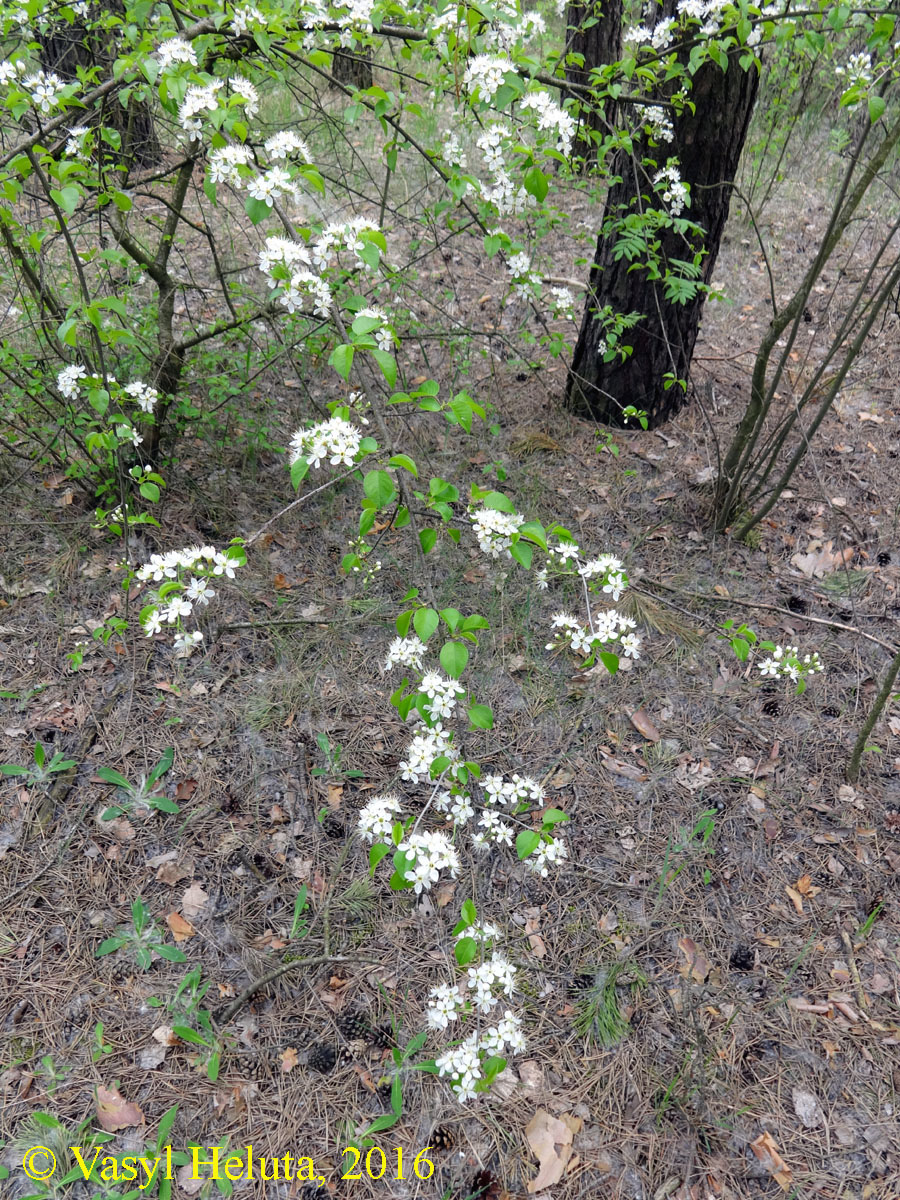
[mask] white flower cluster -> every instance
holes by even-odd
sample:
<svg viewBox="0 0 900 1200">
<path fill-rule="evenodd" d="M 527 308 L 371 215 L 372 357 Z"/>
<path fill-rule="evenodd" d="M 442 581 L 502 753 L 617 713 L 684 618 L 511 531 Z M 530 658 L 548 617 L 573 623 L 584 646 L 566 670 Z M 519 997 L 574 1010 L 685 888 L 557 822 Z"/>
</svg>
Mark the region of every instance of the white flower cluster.
<svg viewBox="0 0 900 1200">
<path fill-rule="evenodd" d="M 79 364 L 71 364 L 60 371 L 57 376 L 57 385 L 60 392 L 66 399 L 76 399 L 80 394 L 80 381 L 88 376 L 85 368 Z"/>
<path fill-rule="evenodd" d="M 658 105 L 650 105 L 639 108 L 640 119 L 643 125 L 649 128 L 651 138 L 658 142 L 672 143 L 674 136 L 674 128 L 671 120 L 663 108 Z"/>
<path fill-rule="evenodd" d="M 231 22 L 232 32 L 239 37 L 249 32 L 251 28 L 266 29 L 267 20 L 264 14 L 257 8 L 251 5 L 243 5 L 235 9 Z"/>
<path fill-rule="evenodd" d="M 654 187 L 663 187 L 662 196 L 663 202 L 668 205 L 673 216 L 679 216 L 689 199 L 687 186 L 682 182 L 678 165 L 676 159 L 670 159 L 667 165 L 654 175 L 653 180 Z"/>
<path fill-rule="evenodd" d="M 174 646 L 177 657 L 188 657 L 204 638 L 200 630 L 185 630 L 184 622 L 195 609 L 205 606 L 216 594 L 210 586 L 210 578 L 220 576 L 235 578 L 235 569 L 245 561 L 244 552 L 238 549 L 223 552 L 210 545 L 151 555 L 150 560 L 135 572 L 136 578 L 144 582 L 151 581 L 165 585 L 160 590 L 164 595 L 157 594 L 141 611 L 140 619 L 146 636 L 151 637 L 160 632 L 164 625 L 175 626 Z M 180 585 L 173 589 L 172 582 Z"/>
<path fill-rule="evenodd" d="M 26 64 L 20 60 L 4 60 L 0 65 L 0 85 L 8 85 L 26 70 Z"/>
<path fill-rule="evenodd" d="M 635 659 L 639 657 L 640 639 L 629 631 L 637 627 L 633 619 L 612 609 L 609 609 L 592 615 L 592 628 L 582 625 L 580 621 L 570 614 L 563 612 L 555 614 L 551 622 L 551 628 L 557 631 L 554 639 L 545 646 L 549 652 L 567 644 L 576 653 L 586 657 L 600 644 L 618 641 L 624 657 Z"/>
<path fill-rule="evenodd" d="M 241 185 L 242 179 L 239 168 L 248 166 L 251 161 L 251 154 L 248 148 L 239 144 L 234 143 L 210 150 L 208 158 L 209 170 L 209 177 L 212 183 L 224 183 L 231 186 L 237 187 Z"/>
<path fill-rule="evenodd" d="M 311 162 L 311 155 L 307 144 L 291 130 L 282 130 L 268 138 L 264 144 L 265 149 L 270 158 L 278 161 L 290 157 L 296 157 L 307 163 Z"/>
<path fill-rule="evenodd" d="M 467 160 L 465 152 L 462 148 L 457 133 L 450 132 L 443 135 L 441 153 L 444 161 L 465 170 L 467 165 Z"/>
<path fill-rule="evenodd" d="M 75 126 L 68 129 L 68 139 L 64 151 L 66 156 L 78 158 L 83 158 L 85 153 L 84 139 L 90 132 L 90 127 L 86 126 Z"/>
<path fill-rule="evenodd" d="M 546 794 L 541 784 L 531 778 L 513 774 L 510 780 L 499 774 L 493 774 L 485 777 L 481 784 L 486 804 L 500 804 L 506 806 L 514 806 L 526 802 L 540 804 L 544 802 Z"/>
<path fill-rule="evenodd" d="M 195 67 L 199 65 L 193 45 L 178 36 L 162 41 L 156 51 L 162 73 L 164 73 L 172 69 L 176 64 L 183 63 Z"/>
<path fill-rule="evenodd" d="M 69 364 L 57 374 L 57 386 L 61 394 L 67 399 L 74 400 L 80 396 L 82 380 L 96 381 L 98 377 L 89 375 L 85 367 L 80 364 Z M 142 411 L 149 414 L 153 412 L 159 398 L 158 390 L 140 381 L 135 381 L 121 388 L 121 394 L 133 400 Z M 116 433 L 122 437 L 121 430 L 126 430 L 127 426 L 118 426 Z M 117 381 L 112 377 L 108 377 L 107 382 L 112 387 Z M 137 436 L 128 431 L 124 436 L 131 438 Z M 135 444 L 142 440 L 137 438 Z"/>
<path fill-rule="evenodd" d="M 459 856 L 448 836 L 439 831 L 420 833 L 413 833 L 400 843 L 398 849 L 408 855 L 414 856 L 414 861 L 405 875 L 405 880 L 413 885 L 413 890 L 417 895 L 429 890 L 439 877 L 439 872 L 444 869 L 449 871 L 451 878 L 457 878 L 460 868 Z"/>
<path fill-rule="evenodd" d="M 514 11 L 510 11 L 510 16 L 519 17 L 514 21 L 499 21 L 483 34 L 483 43 L 486 47 L 500 49 L 510 52 L 516 44 L 528 39 L 542 35 L 546 32 L 546 21 L 542 15 L 534 11 L 523 13 L 520 18 Z"/>
<path fill-rule="evenodd" d="M 524 251 L 510 256 L 508 263 L 508 269 L 513 279 L 514 293 L 521 298 L 528 298 L 533 295 L 536 290 L 540 285 L 540 275 L 532 271 L 529 257 Z"/>
<path fill-rule="evenodd" d="M 477 1085 L 483 1078 L 483 1058 L 502 1054 L 507 1048 L 514 1053 L 522 1053 L 525 1048 L 525 1040 L 518 1017 L 508 1009 L 499 1024 L 480 1033 L 474 1032 L 460 1044 L 447 1050 L 435 1060 L 439 1075 L 449 1079 L 460 1103 L 463 1104 L 477 1095 Z"/>
<path fill-rule="evenodd" d="M 351 467 L 360 449 L 361 433 L 356 426 L 340 417 L 333 417 L 310 428 L 298 430 L 293 436 L 290 444 L 292 465 L 302 457 L 315 469 L 319 469 L 326 458 L 332 466 L 344 465 Z"/>
<path fill-rule="evenodd" d="M 366 265 L 360 254 L 366 243 L 360 235 L 365 232 L 377 232 L 379 227 L 375 222 L 360 217 L 344 222 L 336 222 L 328 225 L 322 232 L 313 244 L 312 255 L 315 265 L 320 269 L 326 266 L 335 253 L 345 248 L 356 254 L 356 266 L 364 269 Z"/>
<path fill-rule="evenodd" d="M 401 800 L 394 794 L 387 794 L 373 797 L 360 811 L 357 825 L 360 833 L 370 843 L 380 839 L 389 840 L 401 806 Z"/>
<path fill-rule="evenodd" d="M 404 638 L 396 637 L 390 645 L 383 669 L 388 672 L 393 666 L 398 665 L 419 670 L 422 668 L 422 658 L 426 649 L 425 645 L 417 636 Z"/>
<path fill-rule="evenodd" d="M 475 848 L 482 851 L 490 849 L 492 845 L 512 847 L 515 830 L 509 823 L 504 821 L 496 811 L 487 810 L 482 813 L 478 823 L 479 828 L 472 833 L 472 840 Z"/>
<path fill-rule="evenodd" d="M 214 112 L 218 106 L 218 95 L 223 85 L 222 80 L 214 79 L 203 85 L 190 84 L 179 107 L 178 116 L 179 124 L 191 141 L 200 141 L 202 132 L 202 122 L 200 114 Z"/>
<path fill-rule="evenodd" d="M 22 86 L 29 91 L 32 102 L 40 111 L 46 114 L 58 106 L 65 86 L 64 82 L 54 73 L 49 73 L 39 70 L 34 74 L 25 78 Z"/>
<path fill-rule="evenodd" d="M 508 547 L 512 544 L 512 538 L 526 521 L 523 515 L 516 513 L 508 513 L 493 509 L 482 507 L 470 515 L 474 532 L 481 550 L 495 560 L 505 551 L 510 558 Z"/>
<path fill-rule="evenodd" d="M 233 93 L 244 101 L 243 108 L 247 117 L 251 119 L 258 114 L 260 102 L 258 92 L 254 84 L 242 76 L 235 76 L 230 79 L 230 85 Z"/>
<path fill-rule="evenodd" d="M 465 792 L 456 793 L 450 792 L 438 793 L 433 802 L 435 811 L 448 815 L 455 827 L 465 826 L 475 816 L 475 811 L 470 795 Z"/>
<path fill-rule="evenodd" d="M 131 397 L 142 411 L 146 413 L 152 413 L 159 399 L 158 390 L 140 381 L 135 381 L 123 387 L 124 392 Z"/>
<path fill-rule="evenodd" d="M 848 60 L 845 66 L 835 68 L 835 74 L 839 77 L 845 77 L 850 85 L 854 85 L 866 87 L 872 83 L 873 78 L 872 63 L 868 53 L 854 53 Z"/>
<path fill-rule="evenodd" d="M 556 150 L 567 156 L 571 153 L 573 139 L 576 131 L 576 122 L 569 112 L 554 102 L 550 94 L 544 89 L 527 94 L 520 102 L 520 108 L 527 111 L 532 110 L 537 114 L 537 129 L 553 131 L 557 138 Z"/>
<path fill-rule="evenodd" d="M 420 690 L 427 696 L 429 702 L 426 706 L 432 719 L 437 720 L 451 717 L 456 706 L 458 696 L 465 694 L 465 690 L 456 680 L 443 677 L 439 672 L 430 671 L 425 673 L 419 686 Z"/>
<path fill-rule="evenodd" d="M 295 189 L 290 174 L 284 167 L 274 166 L 267 169 L 263 174 L 255 176 L 250 181 L 247 186 L 248 193 L 253 199 L 264 202 L 270 208 L 286 194 L 294 195 Z"/>
<path fill-rule="evenodd" d="M 552 286 L 550 290 L 551 303 L 556 317 L 567 318 L 571 319 L 574 315 L 574 298 L 570 288 L 563 286 Z"/>
<path fill-rule="evenodd" d="M 777 644 L 770 656 L 758 664 L 759 673 L 765 677 L 781 677 L 796 682 L 807 675 L 824 671 L 824 667 L 817 652 L 805 655 L 801 661 L 798 646 L 783 647 Z"/>
<path fill-rule="evenodd" d="M 524 860 L 526 868 L 539 875 L 543 878 L 548 878 L 550 866 L 558 866 L 568 858 L 567 848 L 564 842 L 558 838 L 547 840 L 542 840 L 534 852 Z"/>
<path fill-rule="evenodd" d="M 416 783 L 429 777 L 432 763 L 439 757 L 448 757 L 452 763 L 458 760 L 458 753 L 453 746 L 450 733 L 439 724 L 430 728 L 423 725 L 416 728 L 411 741 L 406 750 L 406 757 L 399 765 L 402 780 Z"/>
<path fill-rule="evenodd" d="M 297 311 L 308 297 L 312 299 L 315 314 L 326 317 L 330 315 L 333 302 L 331 291 L 327 282 L 318 275 L 300 265 L 310 263 L 310 253 L 303 244 L 279 237 L 268 237 L 259 257 L 259 270 L 266 275 L 272 287 L 282 289 L 278 300 L 290 312 Z"/>
<path fill-rule="evenodd" d="M 499 124 L 495 123 L 488 126 L 477 139 L 476 143 L 493 178 L 489 186 L 482 186 L 482 196 L 486 201 L 494 206 L 501 217 L 510 215 L 517 216 L 536 204 L 535 197 L 526 191 L 524 185 L 516 184 L 505 167 L 502 147 L 509 133 Z"/>
<path fill-rule="evenodd" d="M 477 88 L 481 101 L 490 102 L 503 84 L 505 73 L 514 69 L 508 57 L 504 57 L 482 54 L 472 57 L 468 62 L 463 81 L 470 93 Z"/>
</svg>

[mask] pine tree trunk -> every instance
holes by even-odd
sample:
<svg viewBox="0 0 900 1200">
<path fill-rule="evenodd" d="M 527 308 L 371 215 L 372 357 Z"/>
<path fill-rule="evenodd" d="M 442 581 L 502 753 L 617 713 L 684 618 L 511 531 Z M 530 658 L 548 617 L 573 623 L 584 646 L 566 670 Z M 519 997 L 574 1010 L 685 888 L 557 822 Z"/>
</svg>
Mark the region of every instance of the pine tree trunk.
<svg viewBox="0 0 900 1200">
<path fill-rule="evenodd" d="M 608 425 L 623 426 L 622 409 L 629 405 L 646 412 L 651 429 L 673 417 L 685 402 L 686 393 L 677 382 L 665 389 L 665 375 L 687 381 L 703 305 L 703 293 L 683 305 L 666 301 L 662 281 L 652 282 L 624 257 L 616 261 L 614 255 L 618 235 L 610 223 L 634 210 L 648 190 L 646 170 L 635 170 L 642 151 L 639 143 L 633 157 L 619 151 L 610 174 L 621 179 L 610 188 L 590 278 L 588 297 L 567 382 L 566 400 L 568 408 Z M 676 139 L 649 152 L 662 166 L 670 155 L 678 155 L 682 180 L 690 184 L 691 203 L 682 214 L 703 227 L 707 235 L 686 245 L 683 237 L 671 230 L 662 231 L 660 252 L 664 263 L 672 259 L 691 260 L 696 249 L 705 248 L 701 279 L 707 284 L 711 279 L 730 204 L 731 189 L 757 93 L 759 76 L 758 68 L 742 69 L 735 55 L 725 72 L 709 61 L 695 74 L 690 99 L 695 108 L 673 118 Z M 628 358 L 604 363 L 605 342 L 603 325 L 594 315 L 606 305 L 619 314 L 640 313 L 639 323 L 622 337 L 634 350 Z"/>
<path fill-rule="evenodd" d="M 357 52 L 336 51 L 333 57 L 332 66 L 332 74 L 335 80 L 347 86 L 363 89 L 367 89 L 373 87 L 373 71 L 371 49 Z"/>
<path fill-rule="evenodd" d="M 111 71 L 118 52 L 110 34 L 103 34 L 89 30 L 80 21 L 70 24 L 61 21 L 50 25 L 48 32 L 39 37 L 41 64 L 45 70 L 55 72 L 66 81 L 77 79 L 77 67 L 89 68 L 99 64 L 104 75 Z M 122 139 L 117 159 L 127 168 L 137 165 L 152 166 L 161 163 L 161 149 L 152 112 L 147 104 L 131 99 L 127 108 L 123 108 L 116 94 L 112 93 L 104 98 L 100 121 L 105 127 L 115 129 Z M 107 7 L 113 11 L 123 12 L 122 6 L 114 0 L 109 0 Z M 72 125 L 79 124 L 76 110 L 72 110 Z"/>
<path fill-rule="evenodd" d="M 582 56 L 584 64 L 580 66 L 566 62 L 565 69 L 567 80 L 575 84 L 590 85 L 591 68 L 618 61 L 621 49 L 622 0 L 573 0 L 566 7 L 566 53 Z M 580 107 L 579 129 L 573 152 L 588 165 L 596 160 L 596 146 L 588 131 L 601 131 L 602 125 L 600 113 L 586 101 L 585 97 L 575 92 L 564 93 L 576 99 Z"/>
</svg>

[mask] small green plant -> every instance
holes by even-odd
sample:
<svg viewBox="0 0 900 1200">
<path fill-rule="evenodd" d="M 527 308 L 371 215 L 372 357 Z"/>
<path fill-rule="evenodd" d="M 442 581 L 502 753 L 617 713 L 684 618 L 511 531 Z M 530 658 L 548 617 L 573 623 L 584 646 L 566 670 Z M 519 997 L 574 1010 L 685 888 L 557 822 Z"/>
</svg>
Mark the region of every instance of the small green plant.
<svg viewBox="0 0 900 1200">
<path fill-rule="evenodd" d="M 64 1081 L 71 1068 L 63 1066 L 57 1066 L 54 1062 L 52 1055 L 48 1054 L 40 1059 L 41 1064 L 36 1074 L 44 1080 L 47 1093 L 51 1096 L 55 1095 L 58 1085 Z"/>
<path fill-rule="evenodd" d="M 46 755 L 46 751 L 41 741 L 36 741 L 33 752 L 34 765 L 25 766 L 7 763 L 0 765 L 0 774 L 10 777 L 23 777 L 27 779 L 30 785 L 35 786 L 43 784 L 49 780 L 52 775 L 68 770 L 76 765 L 75 760 L 66 759 L 61 752 L 55 752 L 48 762 Z"/>
<path fill-rule="evenodd" d="M 311 774 L 317 777 L 327 776 L 332 779 L 353 779 L 362 777 L 364 772 L 353 769 L 341 769 L 341 762 L 342 746 L 338 744 L 332 746 L 326 734 L 320 733 L 317 737 L 317 744 L 324 756 L 328 765 L 324 768 L 319 767 L 312 769 Z"/>
<path fill-rule="evenodd" d="M 108 617 L 102 624 L 93 630 L 92 636 L 95 641 L 100 642 L 105 646 L 109 644 L 113 637 L 124 637 L 128 629 L 127 621 L 119 617 Z M 72 670 L 76 671 L 83 665 L 84 657 L 84 647 L 89 643 L 79 642 L 74 650 L 66 655 Z"/>
<path fill-rule="evenodd" d="M 142 775 L 138 784 L 133 784 L 119 772 L 109 767 L 101 767 L 96 771 L 98 778 L 117 787 L 117 804 L 104 811 L 101 819 L 109 820 L 122 815 L 134 807 L 157 810 L 178 815 L 180 808 L 176 803 L 157 790 L 157 785 L 162 776 L 168 772 L 174 762 L 174 748 L 170 747 L 165 750 L 161 759 L 146 777 Z"/>
<path fill-rule="evenodd" d="M 300 940 L 308 934 L 308 925 L 304 915 L 309 907 L 308 898 L 308 889 L 306 885 L 302 885 L 298 892 L 295 902 L 290 936 L 291 940 Z"/>
<path fill-rule="evenodd" d="M 678 866 L 673 868 L 675 857 L 681 855 L 691 855 L 698 851 L 704 851 L 713 835 L 715 828 L 716 809 L 708 809 L 701 813 L 690 831 L 685 828 L 680 829 L 677 842 L 670 838 L 667 844 L 657 895 L 657 903 L 661 902 L 666 891 L 675 881 L 690 863 L 690 858 L 685 858 Z M 709 871 L 704 872 L 704 882 L 709 883 Z"/>
<path fill-rule="evenodd" d="M 138 967 L 145 971 L 151 966 L 153 952 L 168 961 L 179 963 L 186 962 L 186 957 L 180 949 L 165 944 L 160 929 L 141 899 L 137 898 L 131 906 L 132 926 L 121 926 L 116 934 L 104 940 L 98 948 L 95 955 L 98 959 L 121 949 L 128 948 Z"/>
<path fill-rule="evenodd" d="M 796 683 L 796 695 L 802 695 L 807 686 L 807 677 L 823 671 L 824 667 L 817 652 L 807 653 L 801 660 L 798 646 L 783 647 L 771 641 L 760 641 L 756 633 L 746 625 L 735 626 L 734 620 L 727 620 L 718 636 L 729 642 L 737 658 L 742 662 L 747 662 L 754 650 L 765 652 L 770 656 L 756 665 L 759 672 L 764 678 L 784 678 Z"/>
<path fill-rule="evenodd" d="M 114 1052 L 113 1047 L 104 1041 L 104 1026 L 103 1022 L 97 1022 L 94 1031 L 92 1051 L 92 1063 L 96 1063 L 102 1060 L 105 1056 Z"/>
<path fill-rule="evenodd" d="M 202 1004 L 211 983 L 202 981 L 202 969 L 199 965 L 187 973 L 176 990 L 172 999 L 167 1002 L 156 997 L 149 998 L 148 1004 L 153 1007 L 165 1007 L 174 1018 L 173 1031 L 181 1040 L 199 1048 L 197 1064 L 203 1067 L 209 1080 L 215 1082 L 219 1075 L 222 1053 L 229 1047 L 228 1039 L 217 1035 L 212 1023 L 212 1013 Z"/>
<path fill-rule="evenodd" d="M 620 989 L 629 988 L 633 997 L 647 981 L 646 976 L 632 963 L 614 962 L 608 967 L 597 972 L 594 983 L 577 1005 L 577 1013 L 574 1024 L 580 1035 L 606 1049 L 616 1046 L 631 1030 L 630 1021 L 623 1015 L 620 1004 Z"/>
</svg>

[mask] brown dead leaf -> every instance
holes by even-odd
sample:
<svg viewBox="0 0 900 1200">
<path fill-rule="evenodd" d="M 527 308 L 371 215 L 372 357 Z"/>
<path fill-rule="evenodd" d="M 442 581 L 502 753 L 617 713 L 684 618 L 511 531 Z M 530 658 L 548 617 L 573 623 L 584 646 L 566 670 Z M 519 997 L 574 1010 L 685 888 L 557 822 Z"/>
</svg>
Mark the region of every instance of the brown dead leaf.
<svg viewBox="0 0 900 1200">
<path fill-rule="evenodd" d="M 802 896 L 814 897 L 821 892 L 821 888 L 813 886 L 811 880 L 811 875 L 805 874 L 795 882 L 794 887 Z"/>
<path fill-rule="evenodd" d="M 198 785 L 198 780 L 190 778 L 181 780 L 178 784 L 175 791 L 175 801 L 187 801 L 191 799 Z"/>
<path fill-rule="evenodd" d="M 292 1047 L 288 1047 L 282 1054 L 280 1058 L 281 1064 L 281 1069 L 283 1073 L 288 1073 L 296 1067 L 299 1061 L 296 1049 Z"/>
<path fill-rule="evenodd" d="M 447 906 L 453 899 L 456 889 L 456 884 L 452 882 L 447 882 L 439 886 L 434 893 L 435 905 L 437 909 L 441 909 Z"/>
<path fill-rule="evenodd" d="M 291 588 L 291 584 L 283 573 L 279 573 L 274 576 L 273 584 L 276 590 L 283 590 Z"/>
<path fill-rule="evenodd" d="M 751 1148 L 758 1159 L 770 1173 L 775 1181 L 784 1191 L 788 1191 L 792 1183 L 792 1174 L 791 1170 L 781 1157 L 777 1146 L 769 1132 L 765 1132 L 751 1143 Z"/>
<path fill-rule="evenodd" d="M 854 547 L 847 547 L 839 551 L 833 551 L 833 540 L 827 540 L 818 551 L 811 551 L 805 554 L 797 553 L 792 556 L 791 561 L 807 578 L 821 577 L 834 571 L 850 562 L 856 552 Z"/>
<path fill-rule="evenodd" d="M 546 954 L 546 946 L 539 932 L 539 919 L 532 918 L 527 920 L 524 927 L 524 931 L 528 938 L 532 953 L 539 958 L 543 958 Z"/>
<path fill-rule="evenodd" d="M 634 764 L 625 760 L 605 755 L 602 755 L 603 766 L 609 771 L 634 781 L 644 781 L 648 778 L 647 774 Z"/>
<path fill-rule="evenodd" d="M 193 936 L 196 932 L 193 926 L 178 913 L 174 911 L 166 916 L 166 922 L 173 936 L 176 943 L 184 941 Z"/>
<path fill-rule="evenodd" d="M 182 866 L 174 862 L 167 862 L 160 866 L 156 875 L 157 880 L 170 886 L 174 886 L 192 874 L 192 870 L 186 866 Z"/>
<path fill-rule="evenodd" d="M 710 962 L 703 952 L 691 938 L 684 936 L 678 940 L 678 947 L 686 959 L 686 965 L 680 968 L 680 972 L 685 978 L 689 978 L 698 983 L 704 983 L 711 973 L 712 967 Z"/>
<path fill-rule="evenodd" d="M 197 1195 L 204 1186 L 206 1178 L 202 1172 L 194 1173 L 193 1163 L 189 1162 L 179 1168 L 176 1173 L 176 1178 L 181 1193 L 187 1196 Z"/>
<path fill-rule="evenodd" d="M 160 1026 L 153 1031 L 151 1036 L 159 1043 L 165 1047 L 177 1045 L 179 1040 L 173 1029 L 167 1026 Z"/>
<path fill-rule="evenodd" d="M 525 1130 L 525 1135 L 540 1167 L 537 1177 L 526 1185 L 530 1194 L 555 1186 L 562 1178 L 572 1154 L 574 1135 L 581 1130 L 582 1120 L 563 1113 L 559 1119 L 543 1109 L 539 1109 Z"/>
<path fill-rule="evenodd" d="M 117 1088 L 108 1089 L 102 1086 L 98 1086 L 96 1098 L 97 1104 L 96 1115 L 101 1128 L 107 1132 L 116 1132 L 122 1129 L 139 1125 L 144 1123 L 144 1115 L 139 1106 L 125 1100 Z"/>
<path fill-rule="evenodd" d="M 340 808 L 343 791 L 343 785 L 329 783 L 326 787 L 326 799 L 330 808 L 335 809 Z"/>
<path fill-rule="evenodd" d="M 639 709 L 631 715 L 630 720 L 634 728 L 645 738 L 649 741 L 655 743 L 660 740 L 660 733 L 649 717 L 644 709 Z"/>
<path fill-rule="evenodd" d="M 194 881 L 184 893 L 182 897 L 181 907 L 184 915 L 187 919 L 195 919 L 201 915 L 210 898 L 199 882 Z"/>
<path fill-rule="evenodd" d="M 801 894 L 793 888 L 786 884 L 785 889 L 786 893 L 792 901 L 796 910 L 799 915 L 804 915 L 803 898 Z"/>
</svg>

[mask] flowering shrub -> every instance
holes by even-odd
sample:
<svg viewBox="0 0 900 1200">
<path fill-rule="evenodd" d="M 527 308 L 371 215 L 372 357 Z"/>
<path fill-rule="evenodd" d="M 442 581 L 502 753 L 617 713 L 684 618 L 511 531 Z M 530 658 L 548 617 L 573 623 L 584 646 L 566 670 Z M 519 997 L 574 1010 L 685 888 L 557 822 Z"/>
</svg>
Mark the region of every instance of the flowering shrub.
<svg viewBox="0 0 900 1200">
<path fill-rule="evenodd" d="M 217 594 L 210 586 L 210 581 L 217 578 L 234 579 L 236 568 L 246 563 L 246 554 L 239 541 L 235 539 L 226 551 L 220 551 L 212 546 L 194 547 L 152 555 L 149 561 L 134 572 L 134 577 L 141 582 L 152 582 L 162 585 L 153 591 L 151 601 L 142 607 L 139 618 L 146 637 L 152 637 L 162 632 L 165 626 L 171 627 L 176 658 L 188 658 L 204 638 L 202 630 L 188 628 L 186 622 L 196 611 L 205 607 Z"/>
<path fill-rule="evenodd" d="M 756 664 L 759 674 L 765 678 L 782 678 L 796 683 L 796 694 L 800 695 L 806 690 L 808 677 L 825 671 L 819 655 L 816 651 L 805 654 L 801 660 L 799 647 L 795 646 L 783 647 L 771 641 L 759 640 L 758 635 L 747 625 L 738 626 L 734 620 L 729 620 L 724 623 L 722 637 L 729 641 L 739 661 L 746 662 L 758 651 L 766 652 L 769 656 Z"/>
</svg>

